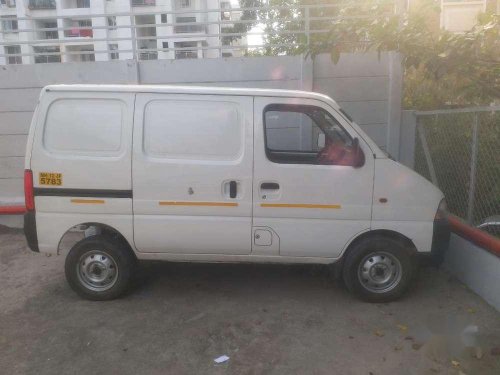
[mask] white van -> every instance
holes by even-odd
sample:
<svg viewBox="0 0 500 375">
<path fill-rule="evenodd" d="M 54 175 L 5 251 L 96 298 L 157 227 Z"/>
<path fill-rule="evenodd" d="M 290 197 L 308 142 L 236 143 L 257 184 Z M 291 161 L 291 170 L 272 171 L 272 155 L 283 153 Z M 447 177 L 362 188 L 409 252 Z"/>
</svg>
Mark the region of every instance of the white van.
<svg viewBox="0 0 500 375">
<path fill-rule="evenodd" d="M 449 235 L 442 193 L 424 178 L 389 158 L 329 97 L 317 93 L 277 90 L 156 86 L 87 85 L 56 85 L 43 88 L 29 132 L 25 165 L 25 186 L 26 200 L 25 233 L 31 250 L 58 255 L 62 238 L 71 231 L 80 230 L 86 234 L 71 249 L 66 258 L 65 269 L 68 282 L 77 293 L 88 299 L 103 300 L 115 298 L 126 290 L 138 260 L 158 260 L 182 262 L 255 262 L 336 264 L 349 290 L 368 301 L 389 301 L 401 296 L 415 274 L 417 254 L 434 252 L 446 247 Z"/>
</svg>

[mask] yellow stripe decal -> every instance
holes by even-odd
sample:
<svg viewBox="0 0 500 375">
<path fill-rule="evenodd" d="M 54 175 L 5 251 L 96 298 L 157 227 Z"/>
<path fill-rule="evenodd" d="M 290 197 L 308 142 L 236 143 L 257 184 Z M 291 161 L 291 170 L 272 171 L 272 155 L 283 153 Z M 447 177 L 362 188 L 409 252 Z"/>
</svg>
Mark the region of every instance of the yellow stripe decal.
<svg viewBox="0 0 500 375">
<path fill-rule="evenodd" d="M 234 207 L 238 206 L 238 203 L 230 202 L 202 202 L 182 201 L 160 201 L 159 204 L 161 206 L 195 206 L 216 207 Z"/>
<path fill-rule="evenodd" d="M 96 199 L 71 199 L 71 203 L 80 204 L 104 204 L 105 202 L 104 200 Z"/>
<path fill-rule="evenodd" d="M 261 207 L 271 208 L 303 208 L 324 209 L 340 209 L 342 205 L 338 204 L 332 204 L 328 205 L 322 204 L 283 204 L 265 203 L 261 203 Z"/>
</svg>

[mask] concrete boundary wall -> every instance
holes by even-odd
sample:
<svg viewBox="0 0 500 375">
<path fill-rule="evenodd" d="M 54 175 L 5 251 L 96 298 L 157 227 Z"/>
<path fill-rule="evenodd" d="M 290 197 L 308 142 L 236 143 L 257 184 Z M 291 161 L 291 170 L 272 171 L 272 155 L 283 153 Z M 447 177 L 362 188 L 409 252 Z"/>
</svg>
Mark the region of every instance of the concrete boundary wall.
<svg viewBox="0 0 500 375">
<path fill-rule="evenodd" d="M 399 144 L 398 160 L 403 164 L 412 169 L 414 169 L 415 161 L 415 147 L 417 119 L 415 111 L 411 110 L 403 110 L 401 114 L 400 137 Z"/>
<path fill-rule="evenodd" d="M 363 54 L 343 54 L 339 62 L 333 65 L 329 55 L 319 55 L 312 61 L 299 56 L 262 57 L 211 59 L 135 61 L 118 61 L 56 64 L 10 65 L 0 67 L 0 205 L 23 200 L 23 161 L 28 128 L 41 88 L 49 84 L 104 83 L 129 84 L 170 84 L 295 89 L 324 93 L 330 96 L 346 109 L 354 119 L 379 145 L 397 158 L 399 151 L 399 138 L 402 76 L 399 55 L 395 53 L 384 53 L 379 56 L 375 53 Z"/>
<path fill-rule="evenodd" d="M 500 295 L 497 288 L 500 284 L 500 257 L 491 253 L 469 241 L 453 233 L 451 238 L 450 245 L 445 257 L 444 267 L 452 274 L 500 312 Z"/>
</svg>

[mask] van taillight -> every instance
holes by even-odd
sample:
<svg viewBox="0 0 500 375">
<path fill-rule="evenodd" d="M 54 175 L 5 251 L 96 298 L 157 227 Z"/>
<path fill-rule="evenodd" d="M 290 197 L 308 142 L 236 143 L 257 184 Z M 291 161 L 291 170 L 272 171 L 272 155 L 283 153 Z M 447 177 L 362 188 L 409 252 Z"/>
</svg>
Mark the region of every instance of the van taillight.
<svg viewBox="0 0 500 375">
<path fill-rule="evenodd" d="M 31 170 L 25 170 L 24 179 L 25 201 L 25 205 L 27 210 L 32 212 L 35 208 L 34 198 L 33 179 L 33 175 Z"/>
</svg>

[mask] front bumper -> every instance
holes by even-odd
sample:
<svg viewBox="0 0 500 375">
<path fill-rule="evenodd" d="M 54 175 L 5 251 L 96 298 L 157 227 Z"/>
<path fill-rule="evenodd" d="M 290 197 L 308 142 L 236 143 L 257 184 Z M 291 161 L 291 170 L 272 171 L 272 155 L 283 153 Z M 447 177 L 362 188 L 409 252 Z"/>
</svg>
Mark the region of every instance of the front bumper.
<svg viewBox="0 0 500 375">
<path fill-rule="evenodd" d="M 35 211 L 28 211 L 24 216 L 24 232 L 28 245 L 31 250 L 35 252 L 39 252 L 38 242 L 37 235 L 36 224 Z"/>
<path fill-rule="evenodd" d="M 451 232 L 451 227 L 449 222 L 447 218 L 441 218 L 435 220 L 433 226 L 433 235 L 431 251 L 431 260 L 434 265 L 438 266 L 443 262 L 445 253 L 448 249 L 450 240 Z"/>
</svg>

